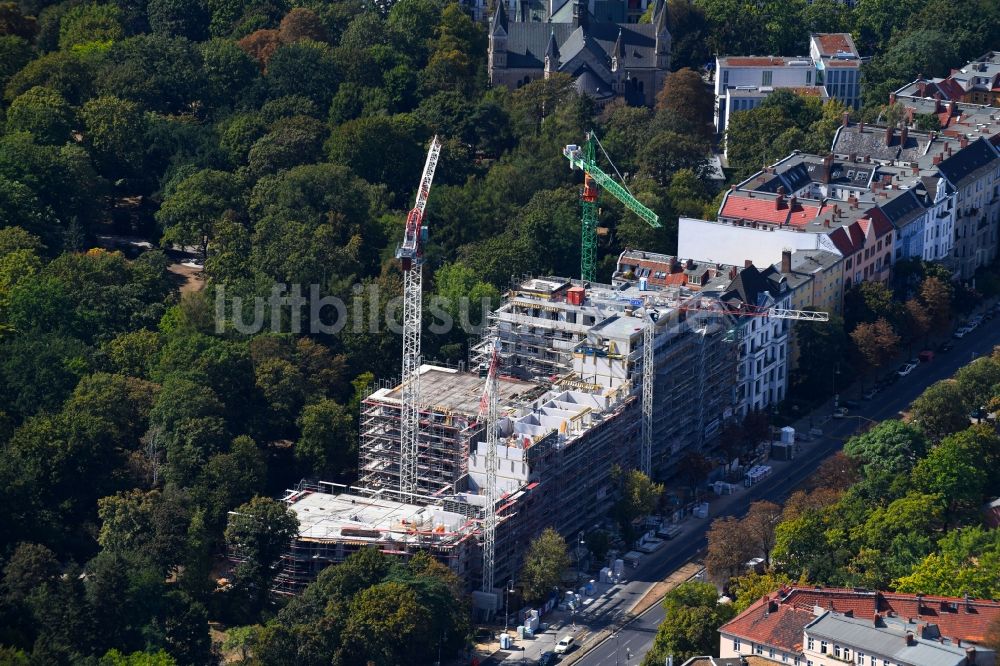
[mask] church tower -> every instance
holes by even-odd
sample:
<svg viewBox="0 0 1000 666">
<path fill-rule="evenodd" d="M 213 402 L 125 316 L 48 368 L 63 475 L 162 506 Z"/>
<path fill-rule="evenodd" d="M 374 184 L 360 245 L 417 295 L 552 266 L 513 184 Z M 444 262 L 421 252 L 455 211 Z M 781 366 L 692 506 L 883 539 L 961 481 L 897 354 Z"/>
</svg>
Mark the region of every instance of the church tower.
<svg viewBox="0 0 1000 666">
<path fill-rule="evenodd" d="M 507 68 L 507 43 L 509 27 L 507 13 L 505 9 L 505 0 L 497 2 L 497 8 L 491 20 L 489 43 L 488 63 L 491 83 L 498 83 L 494 70 Z"/>
<path fill-rule="evenodd" d="M 658 2 L 659 7 L 654 17 L 655 35 L 656 68 L 662 70 L 669 70 L 672 44 L 672 39 L 667 26 L 668 18 L 668 11 L 666 2 Z"/>
</svg>

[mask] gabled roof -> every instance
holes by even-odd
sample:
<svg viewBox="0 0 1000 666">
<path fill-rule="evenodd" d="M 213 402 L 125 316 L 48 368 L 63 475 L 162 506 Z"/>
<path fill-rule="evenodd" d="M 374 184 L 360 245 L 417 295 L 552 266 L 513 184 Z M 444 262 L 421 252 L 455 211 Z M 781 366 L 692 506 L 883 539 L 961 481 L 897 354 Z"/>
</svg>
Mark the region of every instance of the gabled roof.
<svg viewBox="0 0 1000 666">
<path fill-rule="evenodd" d="M 568 23 L 515 22 L 508 25 L 507 62 L 509 68 L 539 69 L 543 67 L 545 54 L 553 37 L 561 57 L 560 62 L 565 64 L 585 49 L 592 53 L 596 59 L 592 64 L 598 72 L 597 60 L 604 69 L 610 66 L 611 54 L 620 35 L 623 57 L 619 57 L 619 68 L 638 69 L 654 68 L 656 63 L 654 26 L 650 24 L 621 24 L 593 22 L 584 28 Z"/>
<path fill-rule="evenodd" d="M 938 168 L 951 184 L 959 186 L 962 180 L 998 158 L 997 152 L 989 142 L 981 137 L 938 164 Z"/>
<path fill-rule="evenodd" d="M 922 216 L 926 209 L 923 203 L 914 190 L 905 190 L 898 195 L 878 207 L 896 228 L 901 228 Z"/>
<path fill-rule="evenodd" d="M 784 225 L 802 226 L 815 218 L 819 211 L 817 207 L 800 203 L 791 199 L 785 199 L 783 204 L 778 202 L 777 196 L 760 193 L 750 196 L 746 193 L 740 192 L 733 192 L 728 196 L 720 212 L 720 216 L 730 218 Z"/>
<path fill-rule="evenodd" d="M 801 650 L 802 629 L 812 620 L 812 609 L 816 606 L 842 613 L 851 612 L 857 618 L 873 618 L 875 613 L 913 620 L 913 624 L 935 624 L 941 636 L 949 639 L 982 643 L 991 622 L 1000 617 L 1000 602 L 995 601 L 933 596 L 918 597 L 913 594 L 869 591 L 860 589 L 789 587 L 753 603 L 748 609 L 720 628 L 720 632 L 749 640 L 790 650 Z M 802 611 L 811 617 L 803 623 Z"/>
<path fill-rule="evenodd" d="M 492 30 L 492 34 L 496 35 L 501 34 L 506 34 L 509 26 L 507 14 L 505 7 L 506 2 L 497 2 L 497 7 L 491 22 Z"/>
</svg>

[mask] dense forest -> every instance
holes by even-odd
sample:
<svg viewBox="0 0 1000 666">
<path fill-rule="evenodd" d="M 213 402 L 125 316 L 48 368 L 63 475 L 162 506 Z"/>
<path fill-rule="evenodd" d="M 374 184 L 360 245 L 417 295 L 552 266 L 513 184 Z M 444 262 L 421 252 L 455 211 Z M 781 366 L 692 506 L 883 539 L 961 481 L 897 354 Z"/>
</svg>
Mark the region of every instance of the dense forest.
<svg viewBox="0 0 1000 666">
<path fill-rule="evenodd" d="M 205 664 L 215 659 L 208 621 L 249 628 L 224 638 L 249 663 L 428 663 L 439 647 L 460 648 L 469 631 L 460 598 L 456 580 L 429 561 L 414 560 L 405 567 L 362 559 L 324 576 L 302 597 L 282 608 L 266 595 L 277 535 L 293 530 L 270 498 L 304 477 L 350 482 L 355 476 L 357 402 L 374 380 L 398 374 L 399 342 L 385 324 L 314 334 L 288 310 L 265 309 L 261 332 L 250 336 L 220 325 L 216 297 L 268 297 L 275 284 L 313 286 L 348 303 L 359 293 L 375 294 L 359 310 L 378 313 L 400 290 L 400 274 L 392 255 L 416 186 L 428 140 L 437 133 L 445 145 L 428 209 L 427 280 L 432 295 L 496 299 L 511 278 L 525 273 L 574 275 L 579 265 L 578 181 L 559 152 L 594 127 L 634 193 L 668 223 L 654 231 L 609 200 L 603 201 L 600 273 L 607 277 L 617 252 L 626 247 L 673 251 L 677 214 L 711 214 L 715 193 L 705 180 L 711 144 L 711 99 L 696 71 L 716 53 L 801 52 L 810 30 L 855 29 L 864 51 L 878 55 L 868 70 L 869 90 L 939 70 L 994 45 L 1000 23 L 995 2 L 861 1 L 853 11 L 831 1 L 669 0 L 675 69 L 654 109 L 596 106 L 561 75 L 511 91 L 486 85 L 486 31 L 453 2 L 410 0 L 374 5 L 347 0 L 114 0 L 109 2 L 21 0 L 0 4 L 0 497 L 0 642 L 2 663 L 75 664 Z M 802 141 L 821 149 L 840 112 L 782 95 L 768 107 L 779 119 L 751 132 L 746 168 Z M 425 336 L 425 356 L 453 362 L 465 359 L 468 331 Z M 227 586 L 215 587 L 227 539 L 252 551 Z M 205 284 L 177 270 L 182 259 L 203 259 Z M 273 534 L 237 519 L 247 514 L 268 517 Z M 429 617 L 439 624 L 436 636 L 415 635 Z M 797 129 L 772 142 L 777 122 Z M 960 507 L 942 507 L 941 520 L 953 520 Z M 411 635 L 408 651 L 392 652 Z M 872 109 L 885 97 L 873 91 Z"/>
</svg>

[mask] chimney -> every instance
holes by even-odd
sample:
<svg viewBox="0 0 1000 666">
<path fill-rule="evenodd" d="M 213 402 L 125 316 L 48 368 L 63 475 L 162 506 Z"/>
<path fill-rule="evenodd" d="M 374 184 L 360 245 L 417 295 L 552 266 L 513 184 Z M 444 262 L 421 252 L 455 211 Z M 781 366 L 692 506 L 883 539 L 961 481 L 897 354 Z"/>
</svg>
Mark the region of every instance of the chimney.
<svg viewBox="0 0 1000 666">
<path fill-rule="evenodd" d="M 821 183 L 829 183 L 834 158 L 833 154 L 827 154 L 823 159 L 823 167 L 820 176 Z"/>
<path fill-rule="evenodd" d="M 948 110 L 950 116 L 954 116 L 956 114 L 957 106 L 956 102 L 953 100 L 949 101 Z"/>
<path fill-rule="evenodd" d="M 745 263 L 744 264 L 745 268 L 749 268 L 753 266 L 753 261 L 750 259 L 745 259 Z"/>
<path fill-rule="evenodd" d="M 824 218 L 823 224 L 824 222 L 824 227 L 829 228 L 830 228 L 830 222 L 829 218 Z"/>
<path fill-rule="evenodd" d="M 685 263 L 685 268 L 689 270 L 693 268 L 694 264 L 693 259 L 687 259 Z"/>
<path fill-rule="evenodd" d="M 912 171 L 912 175 L 916 176 L 919 175 L 920 168 L 918 164 L 916 163 L 912 163 L 911 165 Z"/>
<path fill-rule="evenodd" d="M 842 115 L 842 127 L 848 127 L 850 118 L 850 113 L 845 111 Z"/>
<path fill-rule="evenodd" d="M 964 599 L 964 603 L 966 611 L 971 613 L 972 607 L 970 596 L 968 592 L 963 594 Z"/>
<path fill-rule="evenodd" d="M 923 598 L 923 594 L 917 593 L 915 596 L 917 607 L 917 612 L 918 618 L 921 613 L 923 604 L 922 605 Z"/>
<path fill-rule="evenodd" d="M 881 614 L 875 611 L 873 618 L 873 627 L 880 627 L 884 626 Z"/>
<path fill-rule="evenodd" d="M 926 90 L 927 86 L 925 81 L 920 81 L 918 84 L 918 93 L 920 97 L 926 97 Z"/>
<path fill-rule="evenodd" d="M 857 197 L 853 194 L 851 194 L 848 199 L 848 202 L 852 210 L 858 208 L 858 201 Z"/>
<path fill-rule="evenodd" d="M 781 268 L 781 272 L 786 274 L 791 272 L 791 260 L 792 254 L 791 250 L 782 250 Z"/>
<path fill-rule="evenodd" d="M 976 662 L 976 647 L 967 647 L 966 650 L 966 655 L 967 663 L 971 666 L 975 666 Z"/>
<path fill-rule="evenodd" d="M 853 152 L 852 152 L 850 153 L 849 154 L 849 160 L 852 164 L 853 163 L 857 162 L 857 153 Z"/>
<path fill-rule="evenodd" d="M 960 149 L 964 149 L 967 148 L 968 144 L 968 140 L 967 136 L 964 134 L 960 137 Z"/>
<path fill-rule="evenodd" d="M 912 125 L 914 117 L 914 107 L 906 107 L 906 115 L 907 125 Z"/>
<path fill-rule="evenodd" d="M 905 636 L 905 642 L 907 646 L 913 646 L 915 643 L 914 634 L 908 630 Z"/>
<path fill-rule="evenodd" d="M 890 126 L 885 129 L 885 145 L 889 147 L 892 143 L 892 141 L 894 134 L 894 127 Z"/>
<path fill-rule="evenodd" d="M 792 196 L 789 200 L 789 208 L 792 209 L 797 205 L 797 198 L 796 196 Z"/>
<path fill-rule="evenodd" d="M 784 195 L 779 192 L 776 197 L 774 201 L 774 206 L 775 210 L 779 210 L 783 208 L 785 203 Z"/>
<path fill-rule="evenodd" d="M 942 160 L 940 154 L 938 154 L 933 157 L 932 161 L 934 165 L 936 165 L 940 164 Z"/>
<path fill-rule="evenodd" d="M 908 138 L 908 133 L 909 129 L 908 126 L 904 126 L 901 130 L 900 135 L 900 147 L 904 149 Z"/>
</svg>

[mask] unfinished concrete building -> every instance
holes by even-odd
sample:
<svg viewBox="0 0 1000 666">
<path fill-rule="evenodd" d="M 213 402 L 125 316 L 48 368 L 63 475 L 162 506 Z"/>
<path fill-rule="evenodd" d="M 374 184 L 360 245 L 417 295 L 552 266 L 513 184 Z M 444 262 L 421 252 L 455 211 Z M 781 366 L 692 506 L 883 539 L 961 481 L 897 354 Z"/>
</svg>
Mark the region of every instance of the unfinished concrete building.
<svg viewBox="0 0 1000 666">
<path fill-rule="evenodd" d="M 655 405 L 653 465 L 659 476 L 669 476 L 683 451 L 704 449 L 721 427 L 723 420 L 734 414 L 737 349 L 733 344 L 736 321 L 717 312 L 684 311 L 681 307 L 697 295 L 721 294 L 732 279 L 728 267 L 706 277 L 696 290 L 684 284 L 651 285 L 645 280 L 617 279 L 614 285 L 586 284 L 562 278 L 528 278 L 512 289 L 503 305 L 493 314 L 491 334 L 499 336 L 506 365 L 512 374 L 535 381 L 552 381 L 590 391 L 623 390 L 635 396 L 641 391 L 640 368 L 645 323 L 654 319 Z"/>
<path fill-rule="evenodd" d="M 283 500 L 299 520 L 299 534 L 288 551 L 283 555 L 273 591 L 279 594 L 297 594 L 327 566 L 341 562 L 362 548 L 375 548 L 390 556 L 407 557 L 417 552 L 427 552 L 462 577 L 468 577 L 471 563 L 478 562 L 476 539 L 477 521 L 465 514 L 450 511 L 429 501 L 424 505 L 402 502 L 391 492 L 375 492 L 361 488 L 350 488 L 337 484 L 322 483 L 314 485 L 303 485 L 287 492 Z"/>
</svg>

